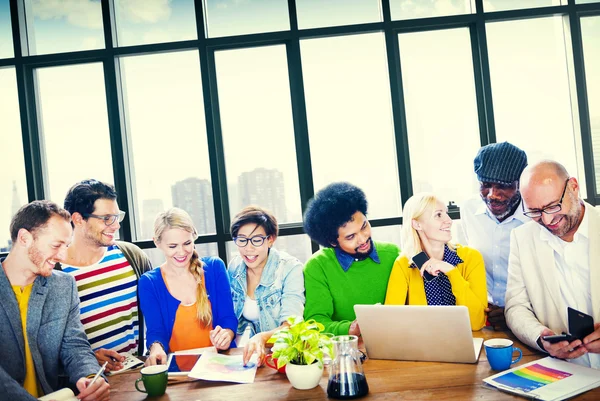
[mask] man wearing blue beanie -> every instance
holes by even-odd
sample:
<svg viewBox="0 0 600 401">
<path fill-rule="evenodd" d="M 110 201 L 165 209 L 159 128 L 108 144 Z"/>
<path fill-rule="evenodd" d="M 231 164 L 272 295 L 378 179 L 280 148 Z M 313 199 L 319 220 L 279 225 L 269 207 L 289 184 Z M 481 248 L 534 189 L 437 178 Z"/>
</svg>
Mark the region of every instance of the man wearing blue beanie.
<svg viewBox="0 0 600 401">
<path fill-rule="evenodd" d="M 479 149 L 474 161 L 474 169 L 480 185 L 480 196 L 465 202 L 461 209 L 461 223 L 458 228 L 458 242 L 479 250 L 484 257 L 488 295 L 488 322 L 497 330 L 506 328 L 504 309 L 511 231 L 529 220 L 524 214 L 520 205 L 522 201 L 519 189 L 519 179 L 522 172 L 527 165 L 527 157 L 524 151 L 507 142 L 490 144 Z"/>
</svg>

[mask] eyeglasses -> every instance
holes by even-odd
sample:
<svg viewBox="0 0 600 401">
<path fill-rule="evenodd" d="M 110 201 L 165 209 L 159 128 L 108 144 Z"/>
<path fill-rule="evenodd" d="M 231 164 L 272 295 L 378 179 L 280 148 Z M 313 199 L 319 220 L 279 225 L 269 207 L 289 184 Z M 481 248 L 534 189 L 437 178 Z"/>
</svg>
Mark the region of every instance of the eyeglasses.
<svg viewBox="0 0 600 401">
<path fill-rule="evenodd" d="M 247 242 L 251 242 L 254 247 L 258 247 L 262 245 L 263 245 L 264 241 L 270 236 L 255 236 L 250 238 L 242 237 L 237 237 L 233 238 L 234 243 L 239 247 L 244 247 L 249 243 Z"/>
<path fill-rule="evenodd" d="M 530 210 L 525 213 L 524 207 L 522 202 L 523 211 L 525 216 L 532 218 L 538 218 L 542 216 L 542 213 L 549 214 L 554 214 L 560 212 L 562 209 L 562 203 L 570 178 L 568 178 L 566 182 L 564 187 L 563 192 L 558 203 L 554 205 L 548 206 L 540 210 Z"/>
<path fill-rule="evenodd" d="M 114 224 L 114 223 L 118 221 L 119 223 L 122 222 L 125 216 L 126 212 L 123 211 L 119 211 L 119 214 L 96 215 L 94 214 L 82 214 L 84 218 L 88 218 L 90 217 L 98 219 L 103 220 L 106 226 L 110 226 Z"/>
</svg>

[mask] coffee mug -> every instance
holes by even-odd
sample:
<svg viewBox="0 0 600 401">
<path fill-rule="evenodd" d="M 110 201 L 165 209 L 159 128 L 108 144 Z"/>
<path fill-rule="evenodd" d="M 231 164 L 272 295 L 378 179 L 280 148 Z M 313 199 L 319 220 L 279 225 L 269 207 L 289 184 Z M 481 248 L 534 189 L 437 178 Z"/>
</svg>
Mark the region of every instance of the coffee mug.
<svg viewBox="0 0 600 401">
<path fill-rule="evenodd" d="M 148 396 L 159 396 L 165 394 L 168 380 L 168 369 L 166 365 L 154 365 L 145 367 L 140 372 L 143 376 L 137 379 L 135 383 L 136 390 L 148 394 Z M 139 388 L 138 383 L 143 380 L 144 390 Z"/>
<path fill-rule="evenodd" d="M 506 339 L 491 339 L 484 342 L 485 351 L 489 362 L 493 370 L 500 371 L 508 369 L 513 364 L 521 360 L 522 356 L 522 351 L 517 347 L 513 347 L 513 341 Z M 514 352 L 518 352 L 518 357 L 512 361 L 513 354 Z"/>
<path fill-rule="evenodd" d="M 270 354 L 266 356 L 265 360 L 265 364 L 270 367 L 276 370 L 280 373 L 284 373 L 286 372 L 286 368 L 285 365 L 280 368 L 277 368 L 277 358 L 273 359 L 272 356 L 272 354 Z"/>
</svg>

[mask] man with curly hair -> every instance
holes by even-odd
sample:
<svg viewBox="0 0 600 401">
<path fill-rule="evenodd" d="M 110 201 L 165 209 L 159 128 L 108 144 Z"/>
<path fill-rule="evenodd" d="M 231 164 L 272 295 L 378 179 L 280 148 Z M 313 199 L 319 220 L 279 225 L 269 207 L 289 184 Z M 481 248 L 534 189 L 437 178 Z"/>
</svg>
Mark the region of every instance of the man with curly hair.
<svg viewBox="0 0 600 401">
<path fill-rule="evenodd" d="M 367 218 L 367 201 L 364 192 L 352 184 L 341 182 L 331 184 L 319 191 L 309 203 L 304 216 L 304 229 L 311 239 L 324 247 L 307 261 L 304 271 L 306 298 L 304 315 L 306 319 L 314 319 L 325 326 L 325 331 L 337 335 L 360 335 L 360 329 L 357 323 L 354 308 L 354 304 L 375 304 L 384 302 L 389 278 L 393 264 L 400 251 L 397 245 L 381 242 L 374 242 L 371 237 L 371 227 Z"/>
</svg>

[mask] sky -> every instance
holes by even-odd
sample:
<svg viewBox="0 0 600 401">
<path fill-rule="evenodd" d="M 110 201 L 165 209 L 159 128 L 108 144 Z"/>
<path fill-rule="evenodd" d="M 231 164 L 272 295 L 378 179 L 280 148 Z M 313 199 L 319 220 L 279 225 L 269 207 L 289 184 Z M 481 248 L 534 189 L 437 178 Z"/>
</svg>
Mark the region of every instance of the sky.
<svg viewBox="0 0 600 401">
<path fill-rule="evenodd" d="M 348 180 L 366 190 L 372 219 L 402 215 L 384 34 L 378 33 L 301 40 L 301 52 L 315 191 L 333 181 Z M 447 30 L 399 34 L 399 42 L 414 191 L 429 190 L 459 204 L 477 193 L 477 185 L 471 163 L 480 143 L 469 33 L 465 27 Z M 584 185 L 577 109 L 568 34 L 561 16 L 486 24 L 497 139 L 510 141 L 527 151 L 530 163 L 543 158 L 556 158 Z M 172 205 L 171 185 L 190 176 L 210 180 L 203 99 L 198 53 L 194 50 L 120 58 L 129 162 L 135 193 L 137 220 L 145 199 L 161 199 L 166 209 Z M 227 177 L 231 196 L 235 196 L 238 175 L 262 167 L 283 172 L 288 222 L 300 222 L 301 216 L 289 84 L 285 48 L 280 45 L 216 52 L 215 57 Z M 61 204 L 68 188 L 76 181 L 92 177 L 111 182 L 113 175 L 102 67 L 101 63 L 39 69 L 36 73 L 49 198 Z M 32 0 L 34 33 L 30 49 L 37 54 L 104 47 L 99 0 Z M 118 45 L 131 45 L 197 38 L 192 0 L 115 0 Z M 27 202 L 22 146 L 14 67 L 0 69 L 0 129 L 4 154 L 0 162 L 0 180 L 7 192 L 0 202 L 0 244 L 6 245 L 11 214 L 13 181 L 17 183 L 19 203 Z M 286 1 L 215 0 L 206 2 L 209 37 L 289 29 Z M 296 0 L 300 29 L 330 25 L 381 21 L 381 11 L 377 0 Z M 393 19 L 458 14 L 475 10 L 469 1 L 390 0 Z M 581 18 L 587 72 L 600 70 L 600 16 Z M 599 139 L 596 159 L 600 166 L 600 76 L 586 74 L 593 128 Z M 13 57 L 8 0 L 0 0 L 0 58 Z M 485 0 L 485 10 L 500 10 L 523 2 Z M 398 227 L 375 229 L 382 239 L 399 242 Z M 526 0 L 530 6 L 559 4 L 551 0 Z M 298 235 L 297 242 L 308 245 L 307 238 Z"/>
</svg>

